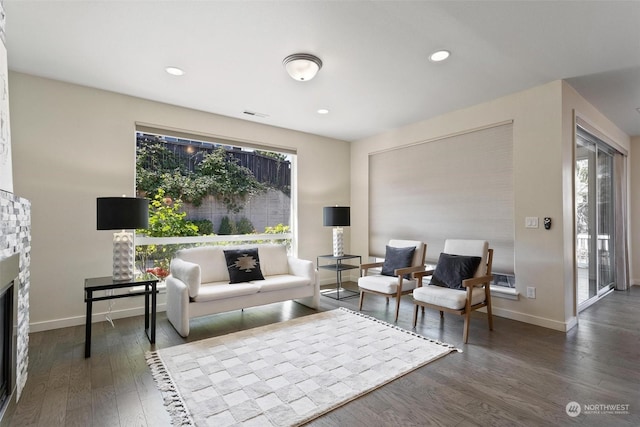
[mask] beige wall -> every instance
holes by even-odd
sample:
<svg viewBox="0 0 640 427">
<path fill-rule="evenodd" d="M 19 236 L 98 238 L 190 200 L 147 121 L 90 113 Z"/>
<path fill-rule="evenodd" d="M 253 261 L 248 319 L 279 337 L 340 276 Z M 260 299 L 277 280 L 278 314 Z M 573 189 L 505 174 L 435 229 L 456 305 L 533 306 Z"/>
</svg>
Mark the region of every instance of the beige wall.
<svg viewBox="0 0 640 427">
<path fill-rule="evenodd" d="M 112 235 L 109 231 L 96 231 L 95 197 L 134 194 L 135 123 L 140 122 L 273 146 L 280 146 L 297 150 L 298 222 L 299 257 L 314 260 L 317 255 L 331 252 L 331 230 L 322 226 L 322 206 L 349 203 L 349 145 L 345 142 L 159 103 L 18 73 L 10 73 L 10 89 L 15 193 L 32 201 L 31 331 L 36 331 L 84 323 L 83 281 L 86 277 L 109 276 L 111 272 Z M 115 318 L 141 312 L 142 298 L 116 299 Z M 93 307 L 96 313 L 106 311 L 106 302 Z"/>
<path fill-rule="evenodd" d="M 630 252 L 629 256 L 630 262 L 630 272 L 631 284 L 640 285 L 640 247 L 640 152 L 640 136 L 635 136 L 631 139 L 630 146 L 631 153 L 628 167 L 630 179 L 629 192 L 629 211 L 630 225 L 629 229 L 630 237 Z"/>
<path fill-rule="evenodd" d="M 366 255 L 368 251 L 368 193 L 376 190 L 368 188 L 368 155 L 377 151 L 432 139 L 513 119 L 514 144 L 515 266 L 517 289 L 521 294 L 519 301 L 494 298 L 494 314 L 559 330 L 569 330 L 576 322 L 573 305 L 573 214 L 568 215 L 572 210 L 572 187 L 571 178 L 573 163 L 573 136 L 566 133 L 567 108 L 579 108 L 587 115 L 600 123 L 605 131 L 609 131 L 618 137 L 621 132 L 608 123 L 577 94 L 563 82 L 555 81 L 550 83 L 489 102 L 420 122 L 379 135 L 352 143 L 351 150 L 351 201 L 352 211 L 351 244 L 352 252 Z M 553 221 L 552 229 L 526 229 L 523 222 L 526 216 L 547 217 L 551 217 Z M 525 298 L 527 286 L 537 287 L 537 299 Z M 425 159 L 425 168 L 431 162 L 438 159 Z"/>
<path fill-rule="evenodd" d="M 10 97 L 15 193 L 31 200 L 33 218 L 31 311 L 32 331 L 82 324 L 84 320 L 83 278 L 111 274 L 111 232 L 95 231 L 95 197 L 134 193 L 135 121 L 144 123 L 295 149 L 298 153 L 299 257 L 314 260 L 317 255 L 331 252 L 331 230 L 322 226 L 321 208 L 328 205 L 351 204 L 352 224 L 347 230 L 348 252 L 368 256 L 368 155 L 373 152 L 426 140 L 509 120 L 514 124 L 515 265 L 520 301 L 494 298 L 495 314 L 559 330 L 566 330 L 575 324 L 574 286 L 572 177 L 573 171 L 573 111 L 627 150 L 640 151 L 638 136 L 632 141 L 565 83 L 558 81 L 414 124 L 350 144 L 345 142 L 182 108 L 18 73 L 10 73 Z M 630 213 L 640 210 L 640 198 L 634 196 L 640 187 L 640 161 L 630 156 Z M 140 313 L 141 299 L 116 300 L 115 317 Z M 554 224 L 551 230 L 523 228 L 525 216 L 552 217 Z M 632 247 L 640 247 L 639 226 L 631 215 Z M 537 299 L 524 298 L 526 286 L 537 287 Z M 632 278 L 640 273 L 640 265 L 631 258 Z M 323 271 L 320 279 L 329 283 L 333 278 Z M 104 312 L 107 304 L 97 305 L 94 312 Z"/>
</svg>

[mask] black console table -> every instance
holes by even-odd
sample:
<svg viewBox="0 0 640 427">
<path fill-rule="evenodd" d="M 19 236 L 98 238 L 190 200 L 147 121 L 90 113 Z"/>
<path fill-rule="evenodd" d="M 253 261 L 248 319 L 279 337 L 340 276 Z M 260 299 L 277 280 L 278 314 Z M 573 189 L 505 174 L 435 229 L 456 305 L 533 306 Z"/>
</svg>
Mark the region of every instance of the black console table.
<svg viewBox="0 0 640 427">
<path fill-rule="evenodd" d="M 336 272 L 336 289 L 327 290 L 322 292 L 322 295 L 338 300 L 356 296 L 360 293 L 342 287 L 342 280 L 341 275 L 344 270 L 359 269 L 361 263 L 361 256 L 357 255 L 350 255 L 346 254 L 341 256 L 325 255 L 321 255 L 317 257 L 317 265 L 319 269 L 324 269 L 334 271 Z M 342 262 L 358 258 L 358 264 L 356 265 Z M 321 265 L 320 262 L 321 259 L 330 263 Z"/>
<path fill-rule="evenodd" d="M 151 344 L 155 344 L 156 326 L 156 311 L 157 287 L 158 278 L 150 273 L 145 274 L 136 276 L 133 280 L 115 280 L 111 277 L 107 277 L 91 278 L 85 279 L 84 290 L 85 294 L 86 312 L 85 358 L 90 357 L 91 347 L 92 307 L 93 302 L 97 301 L 145 295 L 145 332 Z M 105 291 L 126 288 L 131 288 L 135 286 L 144 286 L 144 290 L 129 292 L 121 294 L 108 294 L 100 296 L 92 296 L 95 291 Z M 151 310 L 151 320 L 149 315 Z"/>
</svg>

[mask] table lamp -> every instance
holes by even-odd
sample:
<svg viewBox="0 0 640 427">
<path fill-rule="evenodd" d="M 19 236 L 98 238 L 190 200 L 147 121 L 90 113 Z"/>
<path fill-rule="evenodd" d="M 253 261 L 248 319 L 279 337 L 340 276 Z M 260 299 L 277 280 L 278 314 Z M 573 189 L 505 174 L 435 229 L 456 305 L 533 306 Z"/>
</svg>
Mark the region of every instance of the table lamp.
<svg viewBox="0 0 640 427">
<path fill-rule="evenodd" d="M 344 255 L 343 230 L 342 226 L 350 226 L 350 207 L 334 206 L 323 208 L 323 222 L 324 226 L 333 226 L 333 257 L 339 257 Z"/>
<path fill-rule="evenodd" d="M 124 197 L 103 197 L 97 198 L 97 230 L 122 230 L 113 234 L 113 279 L 122 281 L 134 279 L 134 254 L 133 233 L 126 230 L 148 227 L 148 212 L 149 202 L 147 198 Z"/>
</svg>

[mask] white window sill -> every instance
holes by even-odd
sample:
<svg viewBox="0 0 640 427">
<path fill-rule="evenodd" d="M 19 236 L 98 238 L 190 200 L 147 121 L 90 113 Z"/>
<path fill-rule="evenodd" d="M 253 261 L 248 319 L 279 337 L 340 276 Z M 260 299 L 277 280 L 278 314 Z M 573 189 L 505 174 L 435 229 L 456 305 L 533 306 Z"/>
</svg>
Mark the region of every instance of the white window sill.
<svg viewBox="0 0 640 427">
<path fill-rule="evenodd" d="M 500 286 L 490 286 L 491 293 L 492 297 L 496 297 L 501 298 L 513 300 L 519 300 L 519 294 L 515 288 L 511 288 Z"/>
</svg>

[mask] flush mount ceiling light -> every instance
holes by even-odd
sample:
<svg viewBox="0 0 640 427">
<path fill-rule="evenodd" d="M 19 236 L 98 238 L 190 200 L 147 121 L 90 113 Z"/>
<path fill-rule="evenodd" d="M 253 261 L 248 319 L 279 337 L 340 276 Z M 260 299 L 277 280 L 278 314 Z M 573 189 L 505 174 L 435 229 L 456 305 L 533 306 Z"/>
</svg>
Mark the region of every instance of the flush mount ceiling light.
<svg viewBox="0 0 640 427">
<path fill-rule="evenodd" d="M 169 66 L 165 68 L 165 71 L 169 74 L 176 76 L 181 76 L 185 74 L 185 72 L 181 69 L 177 67 L 171 66 Z"/>
<path fill-rule="evenodd" d="M 438 62 L 446 60 L 450 55 L 451 54 L 449 51 L 445 50 L 438 50 L 430 55 L 429 58 L 432 62 Z"/>
<path fill-rule="evenodd" d="M 289 75 L 294 79 L 300 81 L 307 81 L 313 79 L 322 66 L 322 61 L 317 57 L 313 55 L 304 53 L 297 53 L 286 57 L 283 61 L 283 64 Z"/>
<path fill-rule="evenodd" d="M 329 110 L 324 108 L 320 108 L 322 109 L 318 109 L 317 112 L 319 114 L 324 115 L 329 113 Z"/>
</svg>

